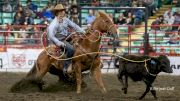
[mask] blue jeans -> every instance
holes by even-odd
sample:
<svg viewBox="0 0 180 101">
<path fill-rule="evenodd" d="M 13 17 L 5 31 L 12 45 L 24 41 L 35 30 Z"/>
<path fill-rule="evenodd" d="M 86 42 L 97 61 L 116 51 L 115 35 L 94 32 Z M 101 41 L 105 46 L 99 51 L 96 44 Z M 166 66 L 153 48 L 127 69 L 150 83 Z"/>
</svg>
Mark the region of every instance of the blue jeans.
<svg viewBox="0 0 180 101">
<path fill-rule="evenodd" d="M 74 49 L 72 45 L 67 42 L 65 42 L 66 46 L 65 45 L 65 50 L 66 58 L 70 58 L 73 57 L 75 49 L 74 51 Z M 65 60 L 64 65 L 64 69 L 66 69 L 66 71 L 68 67 L 71 63 L 71 59 L 69 60 Z"/>
</svg>

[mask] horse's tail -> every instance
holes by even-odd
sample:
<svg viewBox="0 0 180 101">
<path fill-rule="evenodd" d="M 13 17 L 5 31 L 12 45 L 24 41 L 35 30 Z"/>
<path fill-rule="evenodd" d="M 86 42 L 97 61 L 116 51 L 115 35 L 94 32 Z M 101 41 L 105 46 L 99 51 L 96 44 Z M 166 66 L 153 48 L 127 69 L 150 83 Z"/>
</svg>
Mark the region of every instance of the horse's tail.
<svg viewBox="0 0 180 101">
<path fill-rule="evenodd" d="M 36 61 L 31 69 L 28 73 L 26 77 L 34 77 L 36 75 L 37 71 L 37 67 L 38 63 L 37 65 Z"/>
</svg>

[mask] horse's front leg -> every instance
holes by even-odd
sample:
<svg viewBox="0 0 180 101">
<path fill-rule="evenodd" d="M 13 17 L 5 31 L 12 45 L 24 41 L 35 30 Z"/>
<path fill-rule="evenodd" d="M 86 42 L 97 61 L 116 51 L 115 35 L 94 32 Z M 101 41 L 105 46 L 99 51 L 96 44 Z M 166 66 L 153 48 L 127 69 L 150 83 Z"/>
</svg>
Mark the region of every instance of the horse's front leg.
<svg viewBox="0 0 180 101">
<path fill-rule="evenodd" d="M 101 69 L 100 65 L 101 67 L 100 61 L 96 61 L 94 64 L 92 69 L 93 75 L 95 79 L 97 84 L 100 88 L 102 93 L 106 94 L 105 93 L 107 92 L 105 86 L 104 88 L 104 84 L 102 80 Z"/>
<path fill-rule="evenodd" d="M 81 68 L 82 64 L 77 62 L 77 63 L 74 64 L 75 68 L 74 66 L 75 70 L 76 77 L 77 87 L 77 94 L 80 94 L 81 92 L 81 86 L 82 82 L 81 73 Z"/>
</svg>

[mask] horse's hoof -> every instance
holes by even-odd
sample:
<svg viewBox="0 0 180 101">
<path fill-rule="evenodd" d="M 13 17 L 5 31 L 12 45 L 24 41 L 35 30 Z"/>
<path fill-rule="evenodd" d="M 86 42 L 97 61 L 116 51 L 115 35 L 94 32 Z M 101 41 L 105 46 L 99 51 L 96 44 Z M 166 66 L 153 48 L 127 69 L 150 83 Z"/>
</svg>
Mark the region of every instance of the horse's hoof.
<svg viewBox="0 0 180 101">
<path fill-rule="evenodd" d="M 124 92 L 124 94 L 127 94 L 127 89 L 125 89 Z"/>
<path fill-rule="evenodd" d="M 100 90 L 102 94 L 106 94 L 107 92 L 106 88 L 101 88 Z"/>
<path fill-rule="evenodd" d="M 81 93 L 81 91 L 77 91 L 77 94 L 80 95 Z"/>
<path fill-rule="evenodd" d="M 124 94 L 127 94 L 127 88 L 122 88 L 123 91 L 124 89 Z"/>
<path fill-rule="evenodd" d="M 158 100 L 158 98 L 156 97 L 153 98 L 156 100 Z"/>
<path fill-rule="evenodd" d="M 102 93 L 105 94 L 107 93 L 107 91 L 104 87 Z"/>
<path fill-rule="evenodd" d="M 86 88 L 87 86 L 88 85 L 84 82 L 82 82 L 81 86 L 83 87 L 81 88 Z"/>
</svg>

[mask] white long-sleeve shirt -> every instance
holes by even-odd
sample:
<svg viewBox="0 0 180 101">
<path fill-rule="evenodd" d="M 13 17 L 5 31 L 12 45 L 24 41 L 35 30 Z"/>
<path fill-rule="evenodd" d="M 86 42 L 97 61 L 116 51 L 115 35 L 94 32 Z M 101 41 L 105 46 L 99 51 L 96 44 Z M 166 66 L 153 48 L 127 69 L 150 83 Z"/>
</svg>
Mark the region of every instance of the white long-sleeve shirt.
<svg viewBox="0 0 180 101">
<path fill-rule="evenodd" d="M 48 33 L 49 40 L 56 44 L 57 46 L 61 46 L 62 44 L 61 40 L 62 42 L 67 36 L 71 34 L 72 33 L 68 32 L 68 28 L 72 28 L 75 32 L 85 33 L 85 31 L 79 27 L 79 26 L 68 19 L 69 18 L 64 17 L 62 22 L 58 22 L 60 21 L 56 18 L 54 18 L 52 22 L 50 24 L 47 30 L 47 35 Z"/>
<path fill-rule="evenodd" d="M 175 18 L 174 16 L 169 17 L 168 15 L 165 19 L 165 21 L 167 21 L 169 25 L 170 25 L 174 24 Z"/>
</svg>

